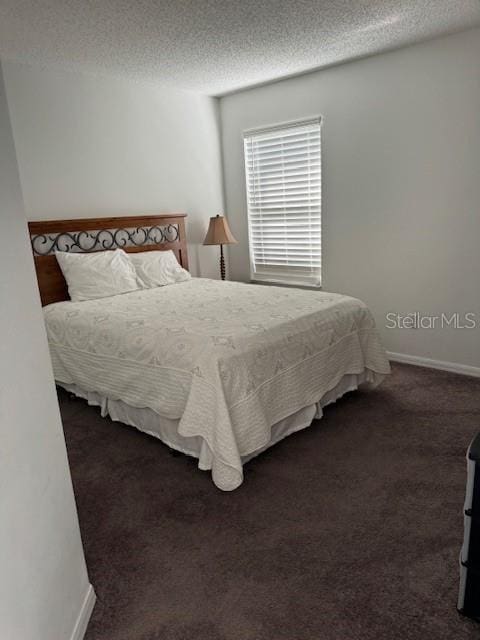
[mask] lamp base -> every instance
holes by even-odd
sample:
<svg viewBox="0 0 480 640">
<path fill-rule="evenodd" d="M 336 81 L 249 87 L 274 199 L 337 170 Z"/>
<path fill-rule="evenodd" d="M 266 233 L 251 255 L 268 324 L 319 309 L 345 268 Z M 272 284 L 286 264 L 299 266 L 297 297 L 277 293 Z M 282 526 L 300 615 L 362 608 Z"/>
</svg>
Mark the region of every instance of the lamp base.
<svg viewBox="0 0 480 640">
<path fill-rule="evenodd" d="M 226 273 L 224 256 L 223 249 L 223 245 L 220 245 L 220 268 L 221 280 L 225 280 Z"/>
</svg>

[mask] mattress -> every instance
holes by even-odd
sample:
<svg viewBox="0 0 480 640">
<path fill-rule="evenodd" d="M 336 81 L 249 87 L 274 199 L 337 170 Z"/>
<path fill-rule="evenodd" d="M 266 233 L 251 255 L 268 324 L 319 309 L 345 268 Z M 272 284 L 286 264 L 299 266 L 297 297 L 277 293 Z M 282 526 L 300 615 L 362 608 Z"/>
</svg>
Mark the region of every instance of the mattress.
<svg viewBox="0 0 480 640">
<path fill-rule="evenodd" d="M 183 283 L 84 302 L 59 302 L 43 308 L 56 381 L 136 409 L 146 409 L 165 419 L 177 421 L 175 429 L 183 439 L 197 438 L 209 453 L 202 464 L 211 469 L 213 481 L 221 490 L 233 490 L 243 482 L 243 460 L 271 443 L 273 426 L 306 408 L 314 406 L 347 375 L 364 376 L 374 385 L 391 370 L 370 311 L 363 302 L 347 296 L 322 292 L 225 282 L 195 278 Z"/>
</svg>

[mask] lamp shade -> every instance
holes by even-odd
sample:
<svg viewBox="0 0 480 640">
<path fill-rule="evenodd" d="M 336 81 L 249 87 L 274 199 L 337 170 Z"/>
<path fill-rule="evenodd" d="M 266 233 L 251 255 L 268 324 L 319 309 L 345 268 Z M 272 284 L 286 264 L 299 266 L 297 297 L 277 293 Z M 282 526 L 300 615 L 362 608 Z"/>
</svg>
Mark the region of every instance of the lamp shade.
<svg viewBox="0 0 480 640">
<path fill-rule="evenodd" d="M 228 223 L 224 216 L 218 215 L 210 218 L 209 227 L 203 245 L 209 245 L 237 244 L 237 242 L 230 230 Z"/>
</svg>

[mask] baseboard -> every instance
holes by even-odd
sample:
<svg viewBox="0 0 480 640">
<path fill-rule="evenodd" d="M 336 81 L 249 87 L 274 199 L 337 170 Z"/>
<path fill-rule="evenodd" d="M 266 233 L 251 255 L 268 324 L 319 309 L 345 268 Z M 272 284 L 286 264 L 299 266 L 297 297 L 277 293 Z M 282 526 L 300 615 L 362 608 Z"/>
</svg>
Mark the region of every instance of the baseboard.
<svg viewBox="0 0 480 640">
<path fill-rule="evenodd" d="M 475 377 L 480 377 L 480 367 L 477 367 L 450 362 L 437 360 L 416 356 L 391 352 L 387 352 L 389 359 L 396 362 L 429 368 L 442 370 Z"/>
<path fill-rule="evenodd" d="M 70 640 L 83 640 L 96 600 L 96 596 L 92 585 L 89 584 L 87 591 L 71 636 Z"/>
</svg>

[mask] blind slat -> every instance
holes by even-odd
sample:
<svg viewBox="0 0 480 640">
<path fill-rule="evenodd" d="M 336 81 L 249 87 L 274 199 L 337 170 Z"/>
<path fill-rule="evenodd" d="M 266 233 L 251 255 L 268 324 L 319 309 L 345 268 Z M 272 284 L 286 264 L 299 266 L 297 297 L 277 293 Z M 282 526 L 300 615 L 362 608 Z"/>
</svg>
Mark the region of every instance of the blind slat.
<svg viewBox="0 0 480 640">
<path fill-rule="evenodd" d="M 307 157 L 299 159 L 294 158 L 290 160 L 286 159 L 275 163 L 266 163 L 262 166 L 256 165 L 252 163 L 247 163 L 247 169 L 255 175 L 255 180 L 271 177 L 274 174 L 289 175 L 297 175 L 303 173 L 307 175 L 317 174 L 320 170 L 320 164 L 316 161 L 317 155 L 312 155 L 311 159 Z"/>
<path fill-rule="evenodd" d="M 251 161 L 256 163 L 260 167 L 268 165 L 271 161 L 275 160 L 277 162 L 284 162 L 291 158 L 302 156 L 309 157 L 319 152 L 319 145 L 309 145 L 307 149 L 303 146 L 291 147 L 290 148 L 280 147 L 279 149 L 267 152 L 255 152 L 255 158 Z M 281 153 L 281 158 L 279 157 Z"/>
</svg>

